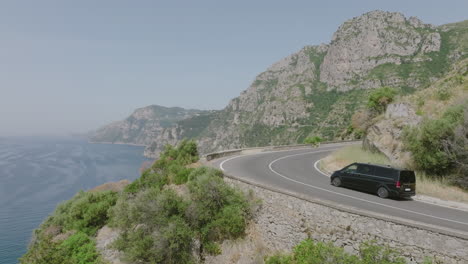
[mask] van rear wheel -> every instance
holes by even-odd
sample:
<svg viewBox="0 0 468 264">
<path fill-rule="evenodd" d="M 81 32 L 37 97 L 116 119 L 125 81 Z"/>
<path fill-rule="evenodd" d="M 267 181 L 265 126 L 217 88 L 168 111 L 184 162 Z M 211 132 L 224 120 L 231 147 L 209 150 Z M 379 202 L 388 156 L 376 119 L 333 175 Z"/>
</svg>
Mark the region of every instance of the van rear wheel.
<svg viewBox="0 0 468 264">
<path fill-rule="evenodd" d="M 388 198 L 389 194 L 388 190 L 384 187 L 380 187 L 377 191 L 377 195 L 381 198 Z"/>
<path fill-rule="evenodd" d="M 340 187 L 342 183 L 341 184 L 341 179 L 339 177 L 335 177 L 332 181 L 332 185 L 334 185 L 336 187 Z"/>
</svg>

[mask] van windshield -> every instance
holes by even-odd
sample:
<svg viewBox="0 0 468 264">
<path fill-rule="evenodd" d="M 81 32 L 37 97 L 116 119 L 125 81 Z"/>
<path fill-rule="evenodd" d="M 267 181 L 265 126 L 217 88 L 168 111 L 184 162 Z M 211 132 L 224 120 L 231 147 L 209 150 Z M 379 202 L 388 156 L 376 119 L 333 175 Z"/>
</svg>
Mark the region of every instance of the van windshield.
<svg viewBox="0 0 468 264">
<path fill-rule="evenodd" d="M 415 183 L 415 175 L 413 171 L 401 171 L 400 174 L 400 181 L 404 183 Z"/>
</svg>

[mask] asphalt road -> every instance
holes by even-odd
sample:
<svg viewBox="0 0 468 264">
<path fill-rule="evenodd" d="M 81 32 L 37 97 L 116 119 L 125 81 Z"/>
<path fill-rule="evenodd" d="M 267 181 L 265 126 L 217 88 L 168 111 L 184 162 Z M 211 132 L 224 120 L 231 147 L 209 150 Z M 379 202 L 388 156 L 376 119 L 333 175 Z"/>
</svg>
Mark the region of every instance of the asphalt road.
<svg viewBox="0 0 468 264">
<path fill-rule="evenodd" d="M 261 184 L 317 199 L 326 200 L 349 207 L 384 215 L 399 219 L 414 221 L 435 227 L 449 230 L 456 232 L 468 234 L 468 212 L 412 200 L 383 199 L 374 194 L 366 193 L 330 185 L 330 179 L 315 168 L 315 163 L 336 149 L 342 147 L 338 145 L 325 145 L 314 149 L 305 149 L 270 152 L 265 152 L 254 154 L 229 157 L 218 159 L 211 162 L 215 166 L 232 175 Z"/>
</svg>

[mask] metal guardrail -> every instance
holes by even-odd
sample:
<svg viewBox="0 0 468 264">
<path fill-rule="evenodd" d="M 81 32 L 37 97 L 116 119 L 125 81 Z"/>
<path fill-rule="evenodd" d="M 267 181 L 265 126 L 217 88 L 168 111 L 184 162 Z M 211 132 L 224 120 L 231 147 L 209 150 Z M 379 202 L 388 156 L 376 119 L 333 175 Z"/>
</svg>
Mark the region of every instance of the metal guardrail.
<svg viewBox="0 0 468 264">
<path fill-rule="evenodd" d="M 256 147 L 246 148 L 227 150 L 216 152 L 205 154 L 204 156 L 208 162 L 209 161 L 215 159 L 224 157 L 237 155 L 244 154 L 247 152 L 264 152 L 289 149 L 304 148 L 311 147 L 311 144 L 297 144 L 295 145 L 288 145 L 270 146 Z M 356 143 L 361 142 L 361 140 L 344 140 L 342 141 L 333 141 L 321 142 L 320 145 L 334 144 L 339 143 L 351 143 L 355 142 Z"/>
</svg>

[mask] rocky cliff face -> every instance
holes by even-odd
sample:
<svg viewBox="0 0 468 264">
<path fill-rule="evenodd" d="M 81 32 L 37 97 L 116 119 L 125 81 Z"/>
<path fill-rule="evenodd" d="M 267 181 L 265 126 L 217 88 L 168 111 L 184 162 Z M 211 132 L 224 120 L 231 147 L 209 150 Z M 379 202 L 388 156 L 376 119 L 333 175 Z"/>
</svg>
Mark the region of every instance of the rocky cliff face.
<svg viewBox="0 0 468 264">
<path fill-rule="evenodd" d="M 415 126 L 419 124 L 421 120 L 421 116 L 416 115 L 415 111 L 409 104 L 403 103 L 395 103 L 388 106 L 383 119 L 374 124 L 368 129 L 367 134 L 363 142 L 364 146 L 368 149 L 381 152 L 390 159 L 391 163 L 398 166 L 406 166 L 408 162 L 411 158 L 411 154 L 407 151 L 405 151 L 403 143 L 403 129 L 407 126 Z"/>
<path fill-rule="evenodd" d="M 328 51 L 321 66 L 321 72 L 320 79 L 328 85 L 330 89 L 348 90 L 360 87 L 371 88 L 383 85 L 373 78 L 366 79 L 373 69 L 382 64 L 390 64 L 399 65 L 404 62 L 418 62 L 431 59 L 426 54 L 432 52 L 439 52 L 441 45 L 441 36 L 433 26 L 424 24 L 418 19 L 413 17 L 407 19 L 402 14 L 379 11 L 374 11 L 352 19 L 344 23 L 334 34 Z M 388 80 L 389 84 L 400 84 L 403 80 L 397 78 Z"/>
<path fill-rule="evenodd" d="M 399 98 L 397 102 L 388 106 L 384 115 L 377 118 L 377 120 L 367 131 L 366 136 L 363 142 L 365 147 L 371 150 L 379 151 L 388 157 L 394 165 L 406 167 L 412 167 L 412 162 L 411 153 L 405 150 L 403 135 L 405 127 L 418 126 L 423 119 L 437 119 L 450 107 L 468 102 L 468 59 L 464 59 L 453 66 L 453 69 L 429 87 L 416 93 Z"/>
<path fill-rule="evenodd" d="M 330 43 L 317 46 L 308 46 L 274 64 L 264 72 L 258 75 L 249 88 L 232 100 L 225 109 L 211 114 L 205 128 L 190 135 L 198 140 L 202 152 L 206 152 L 243 147 L 299 143 L 308 135 L 319 135 L 328 140 L 344 138 L 343 132 L 349 124 L 352 113 L 364 104 L 369 90 L 384 86 L 396 87 L 404 93 L 412 93 L 426 87 L 439 78 L 449 69 L 452 63 L 466 57 L 468 53 L 466 44 L 468 23 L 466 21 L 437 27 L 426 24 L 414 17 L 406 18 L 403 14 L 380 11 L 373 11 L 344 22 L 335 33 Z M 146 154 L 151 156 L 164 143 L 174 143 L 183 138 L 190 126 L 179 124 L 165 133 L 166 137 L 158 138 L 151 148 L 147 149 Z"/>
<path fill-rule="evenodd" d="M 135 110 L 129 117 L 122 121 L 115 122 L 101 128 L 96 131 L 92 132 L 89 138 L 91 142 L 106 143 L 135 144 L 142 145 L 149 145 L 163 133 L 165 129 L 173 126 L 175 122 L 197 115 L 204 113 L 204 111 L 199 110 L 185 109 L 177 107 L 169 108 L 156 105 L 152 105 Z"/>
</svg>

